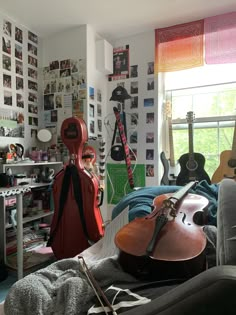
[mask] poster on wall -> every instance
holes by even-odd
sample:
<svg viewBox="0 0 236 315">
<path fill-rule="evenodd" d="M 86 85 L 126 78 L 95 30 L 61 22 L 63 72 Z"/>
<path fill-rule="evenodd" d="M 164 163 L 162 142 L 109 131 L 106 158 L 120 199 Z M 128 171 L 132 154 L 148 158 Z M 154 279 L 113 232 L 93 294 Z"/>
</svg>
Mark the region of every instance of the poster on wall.
<svg viewBox="0 0 236 315">
<path fill-rule="evenodd" d="M 19 112 L 11 110 L 4 109 L 0 109 L 0 137 L 14 137 L 23 138 L 24 136 L 24 114 L 21 112 Z"/>
<path fill-rule="evenodd" d="M 127 45 L 123 48 L 121 47 L 113 49 L 113 74 L 109 75 L 108 78 L 109 81 L 124 79 L 129 78 L 129 68 L 130 70 L 129 61 L 129 45 Z"/>
</svg>

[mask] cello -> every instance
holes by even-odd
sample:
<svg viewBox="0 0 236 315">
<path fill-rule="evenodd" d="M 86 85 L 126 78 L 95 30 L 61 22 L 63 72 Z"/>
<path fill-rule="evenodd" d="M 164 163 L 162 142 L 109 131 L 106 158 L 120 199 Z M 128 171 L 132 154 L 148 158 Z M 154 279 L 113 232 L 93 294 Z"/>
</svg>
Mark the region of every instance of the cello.
<svg viewBox="0 0 236 315">
<path fill-rule="evenodd" d="M 196 194 L 189 193 L 189 191 L 195 184 L 195 182 L 191 182 L 173 194 L 164 194 L 156 197 L 153 202 L 153 211 L 145 217 L 135 219 L 121 228 L 115 236 L 115 243 L 119 250 L 119 261 L 124 270 L 138 278 L 145 279 L 151 278 L 157 280 L 162 280 L 176 278 L 183 278 L 187 279 L 196 275 L 206 269 L 206 258 L 205 253 L 206 241 L 206 237 L 202 228 L 202 224 L 204 224 L 204 211 L 208 204 L 207 198 Z"/>
</svg>

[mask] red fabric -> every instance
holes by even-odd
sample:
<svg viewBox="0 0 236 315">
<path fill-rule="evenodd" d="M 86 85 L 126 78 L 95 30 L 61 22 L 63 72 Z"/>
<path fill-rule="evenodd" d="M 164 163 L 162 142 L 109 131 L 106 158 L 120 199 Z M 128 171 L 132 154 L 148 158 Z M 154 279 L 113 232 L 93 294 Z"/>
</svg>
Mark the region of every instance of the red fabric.
<svg viewBox="0 0 236 315">
<path fill-rule="evenodd" d="M 155 31 L 155 73 L 160 72 L 164 72 L 180 70 L 187 69 L 203 65 L 203 40 L 204 20 L 200 20 L 192 22 L 183 24 L 181 24 L 165 28 L 157 29 Z"/>
<path fill-rule="evenodd" d="M 207 64 L 211 64 L 236 63 L 236 12 L 231 12 L 233 13 L 229 13 L 208 18 L 207 17 L 204 21 L 205 45 L 205 60 Z"/>
</svg>

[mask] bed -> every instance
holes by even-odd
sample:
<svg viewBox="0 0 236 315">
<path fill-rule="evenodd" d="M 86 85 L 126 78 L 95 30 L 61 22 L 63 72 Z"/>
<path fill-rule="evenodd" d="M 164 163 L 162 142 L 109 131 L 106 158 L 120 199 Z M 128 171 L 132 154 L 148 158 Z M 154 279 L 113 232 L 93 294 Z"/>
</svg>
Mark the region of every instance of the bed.
<svg viewBox="0 0 236 315">
<path fill-rule="evenodd" d="M 208 254 L 212 259 L 210 268 L 185 282 L 180 279 L 170 279 L 166 281 L 141 281 L 124 272 L 117 259 L 117 253 L 115 248 L 106 257 L 96 256 L 101 254 L 104 243 L 104 238 L 81 254 L 84 258 L 93 275 L 112 303 L 114 308 L 113 314 L 133 315 L 137 314 L 152 315 L 213 314 L 217 315 L 226 314 L 234 314 L 236 303 L 234 296 L 236 288 L 236 267 L 234 266 L 236 259 L 235 247 L 234 242 L 226 243 L 226 237 L 232 236 L 232 226 L 236 225 L 236 214 L 232 206 L 236 201 L 236 183 L 232 180 L 224 179 L 220 185 L 209 185 L 209 187 L 204 183 L 197 187 L 197 193 L 201 192 L 204 195 L 209 194 L 209 215 L 212 223 L 218 220 L 217 227 L 213 224 L 207 233 L 208 243 Z M 90 314 L 105 314 L 92 288 L 78 266 L 78 257 L 59 261 L 26 277 L 15 284 L 10 291 L 5 302 L 6 314 L 17 314 L 21 315 L 34 314 Z M 113 214 L 113 220 L 129 206 L 129 220 L 133 220 L 136 211 L 136 217 L 143 211 L 150 214 L 153 194 L 174 191 L 180 187 L 168 187 L 142 188 L 139 192 L 135 191 L 124 197 L 114 209 Z M 109 315 L 109 306 L 104 306 Z M 216 251 L 216 233 L 217 237 L 217 254 Z"/>
</svg>

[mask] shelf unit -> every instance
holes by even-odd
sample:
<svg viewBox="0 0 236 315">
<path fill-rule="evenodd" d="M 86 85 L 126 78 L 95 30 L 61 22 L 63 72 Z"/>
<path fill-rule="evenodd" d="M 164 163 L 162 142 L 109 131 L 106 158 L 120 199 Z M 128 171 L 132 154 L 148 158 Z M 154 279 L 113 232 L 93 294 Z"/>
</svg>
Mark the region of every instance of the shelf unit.
<svg viewBox="0 0 236 315">
<path fill-rule="evenodd" d="M 16 202 L 17 200 L 16 209 L 16 213 L 17 221 L 16 219 L 17 239 L 17 269 L 18 279 L 22 278 L 24 273 L 23 266 L 23 226 L 27 223 L 36 221 L 46 217 L 50 217 L 53 213 L 53 211 L 49 211 L 45 212 L 43 210 L 31 216 L 27 216 L 23 217 L 23 194 L 29 191 L 33 191 L 38 188 L 48 187 L 52 183 L 33 183 L 28 185 L 20 185 L 8 188 L 0 188 L 0 261 L 6 263 L 6 229 L 12 228 L 12 224 L 6 224 L 6 210 L 5 206 L 6 200 L 10 195 L 12 197 L 16 196 Z M 63 162 L 40 162 L 38 163 L 28 162 L 26 163 L 21 163 L 1 164 L 0 169 L 2 173 L 6 172 L 7 168 L 11 168 L 12 175 L 20 173 L 25 173 L 30 174 L 34 168 L 38 168 L 49 167 L 54 169 L 55 174 L 63 168 Z"/>
</svg>

